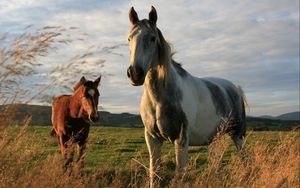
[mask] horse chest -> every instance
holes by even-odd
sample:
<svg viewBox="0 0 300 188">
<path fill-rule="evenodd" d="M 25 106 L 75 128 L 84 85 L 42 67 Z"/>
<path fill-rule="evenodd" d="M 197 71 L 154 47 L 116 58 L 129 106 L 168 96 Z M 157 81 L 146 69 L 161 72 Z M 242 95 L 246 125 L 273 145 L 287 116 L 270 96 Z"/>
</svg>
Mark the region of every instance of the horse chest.
<svg viewBox="0 0 300 188">
<path fill-rule="evenodd" d="M 152 107 L 152 110 L 146 110 L 142 113 L 142 117 L 144 124 L 145 127 L 149 133 L 155 137 L 156 137 L 173 142 L 180 137 L 180 135 L 183 129 L 186 129 L 187 125 L 187 122 L 186 117 L 179 104 L 175 103 L 168 103 L 170 104 L 157 105 Z"/>
<path fill-rule="evenodd" d="M 65 128 L 66 132 L 67 135 L 65 136 L 71 137 L 75 136 L 75 141 L 84 141 L 87 139 L 89 130 L 90 124 L 85 121 L 84 119 L 80 118 L 67 118 L 65 122 L 64 123 Z"/>
<path fill-rule="evenodd" d="M 185 134 L 187 126 L 187 117 L 182 108 L 181 101 L 182 103 L 182 92 L 179 87 L 176 83 L 176 79 L 174 77 L 169 83 L 165 83 L 163 80 L 155 79 L 155 75 L 152 75 L 152 80 L 147 82 L 146 87 L 145 85 L 144 93 L 141 104 L 141 113 L 144 125 L 146 129 L 149 133 L 155 137 L 158 137 L 164 140 L 168 140 L 172 142 L 180 138 L 182 134 Z"/>
</svg>

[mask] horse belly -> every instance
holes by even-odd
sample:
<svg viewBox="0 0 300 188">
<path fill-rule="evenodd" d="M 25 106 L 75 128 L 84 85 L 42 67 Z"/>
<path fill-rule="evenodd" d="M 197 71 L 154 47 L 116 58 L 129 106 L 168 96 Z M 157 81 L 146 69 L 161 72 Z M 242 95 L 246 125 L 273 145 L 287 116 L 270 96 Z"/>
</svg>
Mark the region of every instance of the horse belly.
<svg viewBox="0 0 300 188">
<path fill-rule="evenodd" d="M 205 89 L 201 94 L 197 90 L 197 86 L 193 86 L 186 84 L 182 84 L 183 98 L 181 105 L 186 115 L 188 124 L 187 130 L 189 137 L 189 146 L 195 146 L 204 145 L 209 143 L 216 132 L 217 126 L 220 121 L 220 117 L 216 113 L 215 109 L 208 97 L 206 95 Z"/>
<path fill-rule="evenodd" d="M 217 127 L 220 121 L 220 117 L 215 113 L 214 114 L 213 109 L 209 111 L 209 107 L 205 109 L 203 107 L 203 109 L 195 107 L 196 110 L 193 112 L 187 113 L 188 121 L 187 131 L 189 136 L 189 144 L 190 146 L 194 146 L 205 145 L 209 143 L 215 134 L 217 129 Z"/>
<path fill-rule="evenodd" d="M 197 123 L 193 126 L 189 126 L 188 130 L 189 138 L 189 145 L 192 146 L 197 146 L 206 145 L 210 143 L 213 137 L 216 133 L 219 121 L 217 118 L 214 120 L 205 120 L 205 119 Z"/>
</svg>

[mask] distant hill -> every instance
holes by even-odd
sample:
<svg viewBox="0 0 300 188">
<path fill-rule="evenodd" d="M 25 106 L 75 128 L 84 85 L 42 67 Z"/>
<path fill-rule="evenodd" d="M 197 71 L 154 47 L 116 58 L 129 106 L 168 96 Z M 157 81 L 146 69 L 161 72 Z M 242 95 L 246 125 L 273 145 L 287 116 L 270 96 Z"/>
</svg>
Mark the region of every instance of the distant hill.
<svg viewBox="0 0 300 188">
<path fill-rule="evenodd" d="M 262 116 L 256 117 L 259 118 L 266 119 L 275 120 L 277 118 L 269 115 L 264 115 Z"/>
<path fill-rule="evenodd" d="M 12 105 L 0 105 L 0 125 L 23 125 L 26 116 L 32 116 L 32 120 L 30 125 L 51 125 L 51 107 L 49 106 L 30 105 L 22 104 L 14 104 Z M 255 117 L 247 117 L 247 128 L 251 130 L 291 130 L 299 126 L 299 112 L 295 112 L 291 113 L 283 114 L 276 117 L 269 116 Z M 141 119 L 139 115 L 127 113 L 115 114 L 105 111 L 100 111 L 100 120 L 94 125 L 109 126 L 136 127 L 143 127 Z"/>
<path fill-rule="evenodd" d="M 300 119 L 300 111 L 296 112 L 292 112 L 283 114 L 276 117 L 276 119 L 283 120 L 292 120 L 299 121 Z"/>
<path fill-rule="evenodd" d="M 51 125 L 51 107 L 47 106 L 32 105 L 20 104 L 12 104 L 8 105 L 0 105 L 0 121 L 1 125 L 19 125 L 23 124 L 26 117 L 32 116 L 32 120 L 30 124 L 33 125 Z"/>
<path fill-rule="evenodd" d="M 258 117 L 260 118 L 273 120 L 277 120 L 292 121 L 300 121 L 300 111 L 296 111 L 298 112 L 293 112 L 282 114 L 278 116 L 272 116 L 266 115 Z"/>
<path fill-rule="evenodd" d="M 14 104 L 10 105 L 0 105 L 0 125 L 22 125 L 26 116 L 32 116 L 32 120 L 30 125 L 51 125 L 51 107 L 49 106 L 32 105 L 20 104 Z M 118 126 L 141 127 L 142 125 L 141 119 L 139 115 L 132 114 L 128 113 L 115 114 L 108 112 L 104 111 L 100 111 L 100 121 L 95 125 L 103 125 Z"/>
</svg>

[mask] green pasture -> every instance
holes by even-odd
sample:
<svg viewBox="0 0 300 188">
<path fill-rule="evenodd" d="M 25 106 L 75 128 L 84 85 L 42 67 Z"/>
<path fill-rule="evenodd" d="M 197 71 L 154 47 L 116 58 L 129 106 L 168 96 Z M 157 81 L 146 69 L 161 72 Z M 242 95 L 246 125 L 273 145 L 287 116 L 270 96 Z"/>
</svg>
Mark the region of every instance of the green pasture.
<svg viewBox="0 0 300 188">
<path fill-rule="evenodd" d="M 84 172 L 88 173 L 94 170 L 103 168 L 120 169 L 124 169 L 129 168 L 129 164 L 135 164 L 147 167 L 149 158 L 147 149 L 144 138 L 144 128 L 131 128 L 109 127 L 91 127 L 86 151 Z M 50 155 L 59 155 L 60 153 L 56 138 L 49 135 L 51 127 L 49 126 L 31 126 L 25 130 L 23 137 L 18 145 L 18 152 L 27 152 L 31 153 L 33 157 L 26 164 L 29 168 L 41 162 Z M 266 142 L 271 144 L 275 144 L 279 141 L 284 138 L 287 132 L 271 131 L 262 131 L 258 132 L 250 131 L 247 134 L 246 143 L 249 147 L 257 142 Z M 193 159 L 198 169 L 202 169 L 207 163 L 207 157 L 208 155 L 207 146 L 194 146 L 189 148 L 189 158 Z M 172 143 L 165 142 L 163 146 L 162 155 L 163 163 L 165 163 L 170 170 L 175 169 L 174 147 Z M 12 127 L 5 131 L 7 135 L 19 134 L 21 127 Z M 236 149 L 232 141 L 231 144 L 225 154 L 224 160 L 230 156 L 232 152 L 236 152 Z"/>
</svg>

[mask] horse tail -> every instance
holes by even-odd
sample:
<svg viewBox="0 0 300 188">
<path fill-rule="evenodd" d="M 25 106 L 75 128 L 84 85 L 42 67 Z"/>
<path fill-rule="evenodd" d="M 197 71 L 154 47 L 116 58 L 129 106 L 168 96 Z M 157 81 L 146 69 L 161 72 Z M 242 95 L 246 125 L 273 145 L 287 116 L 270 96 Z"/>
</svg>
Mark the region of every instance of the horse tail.
<svg viewBox="0 0 300 188">
<path fill-rule="evenodd" d="M 52 100 L 52 114 L 51 116 L 52 128 L 50 132 L 50 136 L 54 137 L 55 136 L 57 135 L 55 128 L 56 127 L 56 123 L 55 119 L 56 117 L 55 112 L 56 112 L 55 108 L 56 104 L 58 98 L 57 97 L 53 97 Z"/>
<path fill-rule="evenodd" d="M 240 129 L 241 127 L 240 134 L 238 135 L 243 135 L 241 136 L 245 137 L 246 131 L 246 109 L 247 107 L 249 111 L 250 110 L 249 105 L 249 104 L 243 90 L 241 86 L 238 85 L 237 88 L 239 94 L 241 98 L 241 107 L 242 105 L 240 120 L 241 125 Z"/>
<path fill-rule="evenodd" d="M 250 109 L 250 107 L 248 101 L 244 92 L 241 86 L 237 85 L 237 88 L 240 95 L 242 99 L 242 101 L 244 108 L 248 108 L 249 111 Z"/>
</svg>

